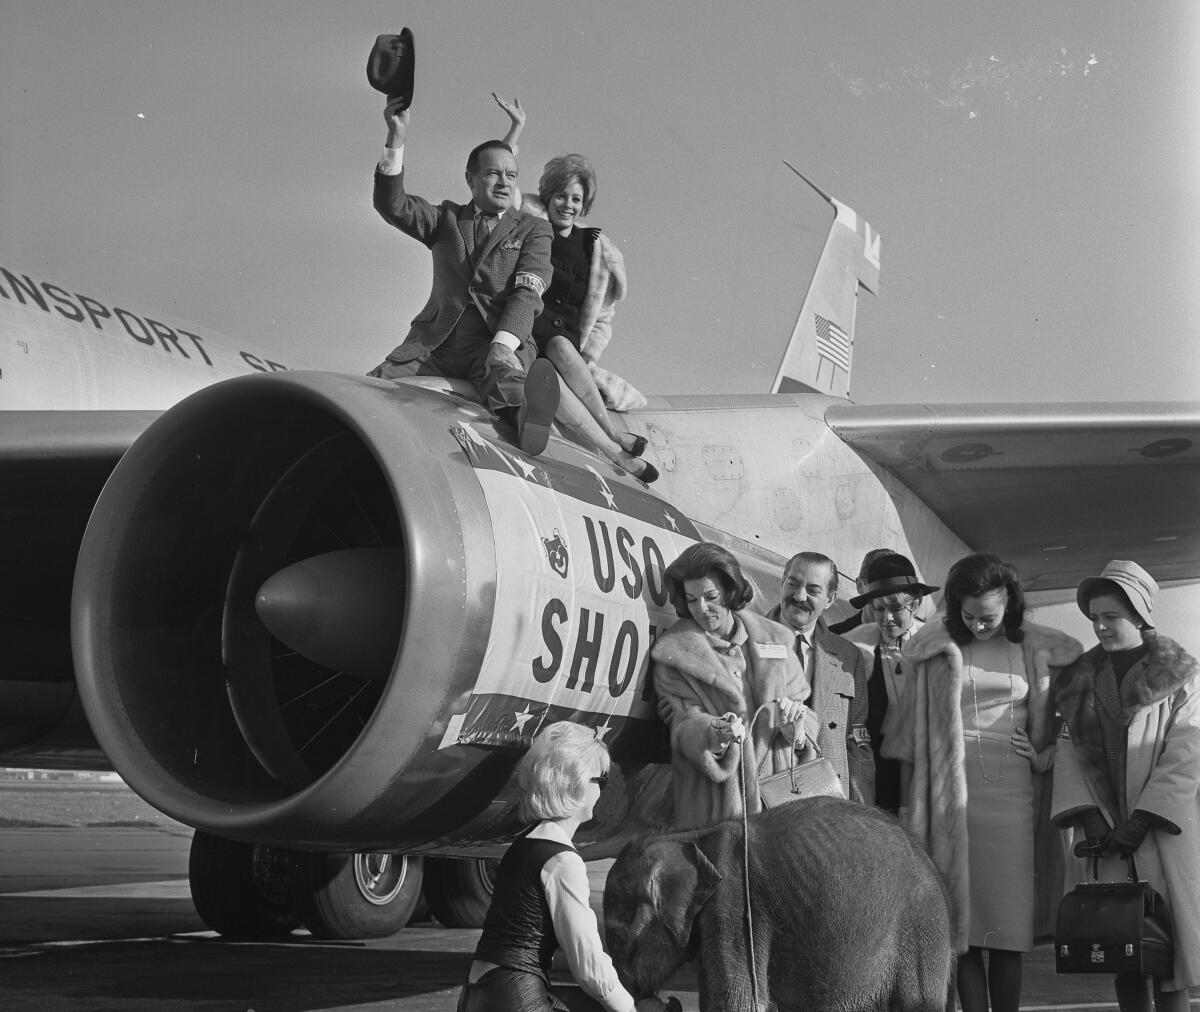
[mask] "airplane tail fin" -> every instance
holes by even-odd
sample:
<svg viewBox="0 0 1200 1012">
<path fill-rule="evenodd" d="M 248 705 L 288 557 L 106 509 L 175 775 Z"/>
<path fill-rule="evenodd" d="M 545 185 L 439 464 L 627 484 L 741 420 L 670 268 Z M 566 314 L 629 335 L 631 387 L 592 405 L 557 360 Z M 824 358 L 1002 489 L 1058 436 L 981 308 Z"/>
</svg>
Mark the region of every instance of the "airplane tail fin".
<svg viewBox="0 0 1200 1012">
<path fill-rule="evenodd" d="M 859 286 L 875 295 L 879 285 L 881 236 L 852 209 L 828 195 L 786 161 L 786 165 L 835 209 L 835 216 L 786 350 L 772 387 L 772 393 L 811 392 L 847 398 L 849 393 L 856 306 Z"/>
</svg>

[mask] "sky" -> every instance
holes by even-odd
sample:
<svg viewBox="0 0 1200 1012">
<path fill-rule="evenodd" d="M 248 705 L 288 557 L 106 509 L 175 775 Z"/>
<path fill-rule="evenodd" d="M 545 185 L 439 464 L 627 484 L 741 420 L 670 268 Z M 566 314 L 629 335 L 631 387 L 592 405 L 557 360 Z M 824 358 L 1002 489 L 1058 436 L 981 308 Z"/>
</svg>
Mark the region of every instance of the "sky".
<svg viewBox="0 0 1200 1012">
<path fill-rule="evenodd" d="M 1200 400 L 1200 228 L 1200 5 L 1188 0 L 1008 0 L 1004 2 L 823 0 L 730 3 L 713 0 L 351 3 L 209 0 L 0 0 L 0 263 L 103 299 L 158 311 L 274 350 L 283 362 L 360 374 L 398 343 L 429 292 L 429 253 L 385 224 L 370 207 L 371 174 L 384 139 L 383 98 L 366 84 L 365 60 L 376 35 L 410 26 L 417 40 L 416 92 L 406 159 L 409 189 L 432 199 L 466 199 L 462 168 L 468 148 L 508 126 L 488 93 L 519 97 L 530 115 L 520 148 L 524 187 L 533 190 L 545 159 L 568 150 L 588 154 L 600 177 L 591 223 L 601 225 L 626 255 L 630 286 L 604 363 L 652 394 L 768 392 L 829 223 L 830 210 L 782 165 L 785 157 L 883 234 L 881 292 L 861 297 L 850 396 L 859 403 Z"/>
</svg>

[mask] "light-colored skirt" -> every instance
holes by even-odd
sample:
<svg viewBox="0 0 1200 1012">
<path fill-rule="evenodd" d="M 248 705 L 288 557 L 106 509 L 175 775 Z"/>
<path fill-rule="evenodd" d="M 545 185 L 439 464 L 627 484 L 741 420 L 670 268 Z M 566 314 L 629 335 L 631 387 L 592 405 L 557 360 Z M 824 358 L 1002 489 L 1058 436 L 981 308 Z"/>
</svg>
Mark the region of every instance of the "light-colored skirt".
<svg viewBox="0 0 1200 1012">
<path fill-rule="evenodd" d="M 1013 951 L 1031 951 L 1034 941 L 1034 825 L 1032 772 L 1028 761 L 1011 750 L 1007 735 L 964 733 L 964 746 L 968 795 L 967 812 L 970 912 L 969 945 Z"/>
</svg>

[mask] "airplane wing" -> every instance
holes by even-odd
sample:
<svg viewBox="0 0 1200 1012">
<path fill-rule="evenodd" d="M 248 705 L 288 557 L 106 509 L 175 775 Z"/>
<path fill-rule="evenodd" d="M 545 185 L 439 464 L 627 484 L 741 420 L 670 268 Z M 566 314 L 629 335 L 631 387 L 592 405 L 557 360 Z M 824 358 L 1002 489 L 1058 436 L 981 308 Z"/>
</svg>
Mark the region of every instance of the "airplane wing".
<svg viewBox="0 0 1200 1012">
<path fill-rule="evenodd" d="M 76 696 L 69 642 L 70 597 L 76 557 L 86 522 L 100 490 L 120 456 L 159 413 L 151 411 L 4 411 L 0 426 L 0 573 L 0 636 L 5 644 L 3 677 L 0 681 L 0 754 L 16 756 L 21 746 L 60 724 Z M 81 725 L 79 739 L 60 743 L 65 750 L 92 744 L 85 725 Z M 40 754 L 40 765 L 48 765 L 49 757 Z"/>
<path fill-rule="evenodd" d="M 927 504 L 957 536 L 980 551 L 992 552 L 1017 565 L 1028 589 L 1040 591 L 1073 587 L 1114 558 L 1135 559 L 1163 581 L 1200 579 L 1200 402 L 1033 405 L 830 405 L 825 422 L 869 464 L 885 468 Z"/>
</svg>

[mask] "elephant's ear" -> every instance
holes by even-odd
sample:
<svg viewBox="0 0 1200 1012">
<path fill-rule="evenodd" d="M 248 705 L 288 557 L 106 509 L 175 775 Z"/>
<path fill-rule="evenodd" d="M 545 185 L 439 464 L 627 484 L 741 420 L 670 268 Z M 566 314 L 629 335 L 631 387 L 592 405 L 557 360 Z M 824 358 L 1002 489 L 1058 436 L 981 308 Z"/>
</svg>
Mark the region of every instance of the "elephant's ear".
<svg viewBox="0 0 1200 1012">
<path fill-rule="evenodd" d="M 723 876 L 693 841 L 671 843 L 669 852 L 663 854 L 653 867 L 650 884 L 652 902 L 664 926 L 678 947 L 686 948 L 690 939 L 695 918 L 716 889 Z"/>
</svg>

